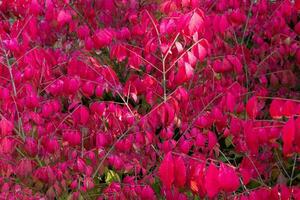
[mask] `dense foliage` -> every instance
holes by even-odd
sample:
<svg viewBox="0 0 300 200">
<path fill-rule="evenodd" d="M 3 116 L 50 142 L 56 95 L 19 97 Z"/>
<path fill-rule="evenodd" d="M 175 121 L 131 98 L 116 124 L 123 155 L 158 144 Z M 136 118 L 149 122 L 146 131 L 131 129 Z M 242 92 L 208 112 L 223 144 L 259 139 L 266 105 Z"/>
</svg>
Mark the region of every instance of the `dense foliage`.
<svg viewBox="0 0 300 200">
<path fill-rule="evenodd" d="M 80 0 L 1 0 L 0 6 L 0 199 L 181 199 L 283 199 L 300 199 L 300 157 L 300 1 L 279 0 Z"/>
</svg>

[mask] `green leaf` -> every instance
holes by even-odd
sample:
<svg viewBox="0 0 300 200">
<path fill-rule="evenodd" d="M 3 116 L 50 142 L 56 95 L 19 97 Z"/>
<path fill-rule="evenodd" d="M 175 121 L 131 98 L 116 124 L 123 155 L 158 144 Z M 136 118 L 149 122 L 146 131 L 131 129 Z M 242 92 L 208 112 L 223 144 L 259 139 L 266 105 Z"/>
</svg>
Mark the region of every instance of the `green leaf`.
<svg viewBox="0 0 300 200">
<path fill-rule="evenodd" d="M 105 181 L 106 183 L 119 182 L 121 181 L 119 175 L 115 172 L 112 170 L 108 170 L 105 176 Z"/>
<path fill-rule="evenodd" d="M 232 141 L 233 137 L 231 135 L 227 137 L 226 136 L 225 143 L 226 147 L 228 147 L 232 145 Z"/>
<path fill-rule="evenodd" d="M 215 77 L 217 80 L 221 80 L 222 76 L 221 73 L 215 73 Z"/>
<path fill-rule="evenodd" d="M 154 184 L 153 182 L 152 187 L 157 195 L 161 194 L 160 193 L 160 187 L 161 189 L 160 182 L 159 181 L 155 179 Z"/>
</svg>

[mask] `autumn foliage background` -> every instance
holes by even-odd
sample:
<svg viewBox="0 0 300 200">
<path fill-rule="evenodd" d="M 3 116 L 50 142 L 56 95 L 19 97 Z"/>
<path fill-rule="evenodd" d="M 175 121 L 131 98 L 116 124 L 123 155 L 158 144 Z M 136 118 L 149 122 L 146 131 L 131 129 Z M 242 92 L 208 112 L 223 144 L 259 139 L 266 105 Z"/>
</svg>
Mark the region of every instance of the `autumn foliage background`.
<svg viewBox="0 0 300 200">
<path fill-rule="evenodd" d="M 151 0 L 1 0 L 0 8 L 0 199 L 179 199 L 264 199 L 300 199 L 299 174 L 300 132 L 300 1 L 277 0 Z"/>
</svg>

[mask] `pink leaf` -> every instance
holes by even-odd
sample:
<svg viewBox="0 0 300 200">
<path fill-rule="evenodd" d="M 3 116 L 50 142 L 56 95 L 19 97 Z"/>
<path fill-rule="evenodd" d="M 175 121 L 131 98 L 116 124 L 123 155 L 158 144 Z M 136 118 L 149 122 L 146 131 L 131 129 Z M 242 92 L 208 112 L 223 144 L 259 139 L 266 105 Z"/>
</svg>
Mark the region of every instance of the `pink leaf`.
<svg viewBox="0 0 300 200">
<path fill-rule="evenodd" d="M 194 72 L 194 70 L 189 63 L 185 63 L 184 68 L 185 66 L 185 72 L 187 80 L 188 80 L 193 76 Z"/>
<path fill-rule="evenodd" d="M 197 58 L 192 52 L 188 51 L 186 55 L 185 55 L 183 60 L 179 60 L 183 63 L 189 63 L 192 67 L 196 67 L 195 66 L 197 62 Z"/>
<path fill-rule="evenodd" d="M 175 41 L 175 46 L 178 53 L 182 53 L 183 49 L 184 51 L 182 44 L 181 43 L 177 41 L 176 43 Z"/>
<path fill-rule="evenodd" d="M 193 13 L 191 18 L 190 19 L 188 26 L 188 30 L 190 35 L 192 35 L 196 32 L 200 30 L 202 28 L 203 28 L 204 23 L 203 14 L 204 16 L 203 11 L 199 10 L 201 9 L 196 9 Z"/>
</svg>

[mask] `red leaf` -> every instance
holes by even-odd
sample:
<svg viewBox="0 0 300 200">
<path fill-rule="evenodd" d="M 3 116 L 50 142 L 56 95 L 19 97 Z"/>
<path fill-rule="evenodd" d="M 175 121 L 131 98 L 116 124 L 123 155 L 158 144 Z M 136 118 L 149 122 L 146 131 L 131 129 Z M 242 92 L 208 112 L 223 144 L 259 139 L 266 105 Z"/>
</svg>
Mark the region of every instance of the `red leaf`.
<svg viewBox="0 0 300 200">
<path fill-rule="evenodd" d="M 220 188 L 226 192 L 232 192 L 238 189 L 240 185 L 239 178 L 236 173 L 234 169 L 222 163 L 221 164 L 219 171 L 219 180 Z"/>
<path fill-rule="evenodd" d="M 165 109 L 167 113 L 167 120 L 165 121 L 166 125 L 167 125 L 171 124 L 174 120 L 175 116 L 175 111 L 173 107 L 170 103 L 166 103 L 165 105 Z"/>
<path fill-rule="evenodd" d="M 300 9 L 300 0 L 295 0 L 295 9 L 299 11 Z"/>
<path fill-rule="evenodd" d="M 203 44 L 199 43 L 198 44 L 194 46 L 191 50 L 195 57 L 197 57 L 201 63 L 203 61 L 207 54 L 207 50 L 205 46 Z"/>
<path fill-rule="evenodd" d="M 193 75 L 194 74 L 194 70 L 189 63 L 185 62 L 183 65 L 179 65 L 179 68 L 177 73 L 175 79 L 177 83 L 177 84 L 181 84 L 185 82 L 190 79 Z"/>
<path fill-rule="evenodd" d="M 270 85 L 275 88 L 279 85 L 279 81 L 276 75 L 277 74 L 271 74 L 270 79 Z"/>
<path fill-rule="evenodd" d="M 4 136 L 11 135 L 14 127 L 12 122 L 5 119 L 2 119 L 0 122 L 0 132 L 1 136 Z"/>
<path fill-rule="evenodd" d="M 160 6 L 160 11 L 167 14 L 168 13 L 173 11 L 177 9 L 175 2 L 171 1 L 167 1 L 163 2 Z"/>
<path fill-rule="evenodd" d="M 96 48 L 101 48 L 108 45 L 112 42 L 113 36 L 112 32 L 110 30 L 104 29 L 102 30 L 97 30 L 93 38 L 94 43 Z"/>
<path fill-rule="evenodd" d="M 12 139 L 8 137 L 3 137 L 0 141 L 0 153 L 3 154 L 12 154 L 15 150 L 15 144 L 13 140 L 14 139 Z"/>
<path fill-rule="evenodd" d="M 258 153 L 258 149 L 259 145 L 257 136 L 255 131 L 254 131 L 251 123 L 246 123 L 244 126 L 244 131 L 246 143 L 249 149 L 252 154 L 256 154 Z"/>
<path fill-rule="evenodd" d="M 200 147 L 204 147 L 205 145 L 206 139 L 203 134 L 204 133 L 199 132 L 196 137 L 195 146 Z M 197 130 L 199 129 L 194 128 Z"/>
<path fill-rule="evenodd" d="M 175 179 L 174 174 L 174 161 L 171 152 L 167 153 L 162 162 L 159 168 L 159 176 L 164 186 L 168 189 L 170 189 L 172 184 L 173 183 Z"/>
<path fill-rule="evenodd" d="M 32 0 L 30 6 L 30 10 L 31 14 L 36 15 L 38 15 L 41 11 L 41 6 L 38 1 L 39 0 Z"/>
<path fill-rule="evenodd" d="M 208 148 L 209 150 L 213 150 L 213 149 L 217 143 L 217 138 L 214 132 L 210 131 L 208 133 Z"/>
<path fill-rule="evenodd" d="M 295 122 L 296 126 L 295 133 L 295 137 L 294 142 L 297 149 L 297 152 L 300 153 L 300 118 L 298 117 Z"/>
<path fill-rule="evenodd" d="M 115 58 L 119 61 L 117 62 L 122 62 L 127 56 L 127 52 L 126 48 L 122 45 L 121 44 L 117 44 L 111 47 L 110 56 L 111 58 Z"/>
<path fill-rule="evenodd" d="M 227 57 L 228 61 L 232 64 L 230 65 L 233 65 L 233 67 L 236 73 L 239 74 L 243 73 L 243 66 L 239 59 L 235 56 L 231 55 L 228 55 Z"/>
<path fill-rule="evenodd" d="M 81 25 L 83 26 L 79 26 L 77 29 L 77 32 L 78 38 L 82 39 L 82 40 L 86 38 L 90 35 L 90 30 L 88 26 L 86 25 Z"/>
<path fill-rule="evenodd" d="M 224 73 L 229 72 L 231 71 L 233 66 L 232 65 L 226 58 L 224 59 L 222 60 L 224 61 L 219 60 L 219 59 L 214 61 L 213 64 L 213 68 L 216 73 Z"/>
<path fill-rule="evenodd" d="M 188 51 L 186 55 L 185 55 L 183 60 L 181 60 L 179 61 L 183 63 L 187 63 L 189 64 L 193 67 L 195 66 L 197 62 L 197 58 L 192 52 Z"/>
<path fill-rule="evenodd" d="M 16 168 L 16 172 L 18 176 L 24 177 L 29 176 L 31 175 L 33 166 L 32 165 L 32 161 L 29 159 L 25 158 L 21 160 L 18 164 Z"/>
<path fill-rule="evenodd" d="M 205 172 L 205 167 L 203 163 L 195 163 L 195 164 L 190 166 L 189 173 L 189 183 L 190 187 L 193 192 L 197 192 L 201 198 L 204 198 L 206 193 L 205 184 L 205 177 L 204 170 Z"/>
<path fill-rule="evenodd" d="M 90 82 L 92 81 L 88 81 L 83 84 L 81 90 L 82 88 L 82 93 L 87 97 L 89 97 L 93 95 L 94 93 L 95 87 L 94 83 Z"/>
<path fill-rule="evenodd" d="M 296 111 L 296 108 L 297 104 L 293 101 L 286 101 L 283 106 L 282 113 L 285 117 L 290 117 L 294 115 Z"/>
<path fill-rule="evenodd" d="M 73 118 L 74 122 L 82 125 L 88 124 L 87 123 L 89 119 L 89 109 L 85 106 L 81 106 L 76 110 L 75 110 L 72 116 L 73 116 Z"/>
<path fill-rule="evenodd" d="M 156 199 L 155 196 L 155 194 L 153 190 L 150 186 L 146 185 L 148 186 L 143 187 L 141 194 L 141 199 L 149 200 Z"/>
<path fill-rule="evenodd" d="M 238 25 L 243 24 L 246 20 L 246 15 L 244 14 L 245 13 L 237 9 L 236 10 L 232 12 L 229 18 L 230 18 L 230 20 L 233 24 L 237 24 Z"/>
<path fill-rule="evenodd" d="M 52 154 L 57 151 L 59 150 L 59 145 L 60 147 L 58 140 L 55 138 L 46 138 L 44 142 L 44 146 L 46 151 Z"/>
<path fill-rule="evenodd" d="M 36 141 L 37 140 L 32 139 L 34 138 L 27 137 L 25 141 L 25 143 L 24 148 L 27 153 L 31 156 L 34 157 L 38 152 L 38 145 Z"/>
<path fill-rule="evenodd" d="M 224 34 L 226 30 L 229 26 L 228 19 L 227 21 L 227 16 L 226 15 L 222 15 L 219 22 L 219 30 L 221 34 Z"/>
<path fill-rule="evenodd" d="M 252 96 L 254 97 L 250 98 L 246 105 L 246 109 L 247 113 L 250 118 L 255 119 L 258 113 L 258 104 L 256 96 Z"/>
<path fill-rule="evenodd" d="M 213 121 L 210 117 L 209 115 L 202 115 L 200 116 L 199 116 L 197 120 L 195 122 L 195 126 L 201 128 L 209 128 L 211 125 L 212 127 Z"/>
<path fill-rule="evenodd" d="M 226 107 L 228 111 L 233 112 L 234 112 L 234 111 L 236 104 L 236 98 L 230 91 L 226 96 Z"/>
<path fill-rule="evenodd" d="M 209 198 L 213 198 L 218 194 L 220 189 L 218 179 L 219 171 L 213 163 L 211 163 L 206 172 L 205 181 L 205 187 L 207 191 L 207 194 Z"/>
<path fill-rule="evenodd" d="M 239 170 L 243 179 L 243 183 L 246 184 L 248 184 L 250 181 L 252 177 L 251 172 L 249 171 L 252 171 L 246 168 L 242 168 Z"/>
<path fill-rule="evenodd" d="M 179 188 L 184 187 L 186 180 L 186 167 L 184 162 L 181 156 L 180 156 L 174 159 L 174 165 L 175 179 L 174 184 L 175 182 L 175 186 Z"/>
<path fill-rule="evenodd" d="M 179 148 L 182 153 L 187 154 L 188 154 L 188 153 L 190 150 L 192 146 L 192 142 L 188 140 L 184 140 L 181 144 L 180 142 Z"/>
<path fill-rule="evenodd" d="M 142 61 L 140 57 L 142 57 L 138 54 L 140 53 L 136 53 L 130 52 L 129 58 L 128 59 L 128 63 L 129 67 L 133 68 L 134 69 L 138 69 L 139 71 L 139 68 L 142 63 Z"/>
<path fill-rule="evenodd" d="M 284 101 L 282 100 L 274 99 L 271 104 L 270 107 L 270 113 L 271 117 L 275 119 L 279 119 L 283 116 L 282 111 L 283 113 L 283 109 Z"/>
<path fill-rule="evenodd" d="M 299 22 L 295 25 L 294 29 L 297 34 L 300 35 L 300 22 Z"/>
<path fill-rule="evenodd" d="M 290 118 L 288 122 L 285 125 L 282 130 L 283 149 L 283 152 L 286 156 L 292 153 L 293 147 L 293 143 L 295 136 L 295 122 L 293 118 Z"/>
<path fill-rule="evenodd" d="M 75 146 L 79 145 L 82 141 L 81 137 L 81 133 L 78 131 L 66 131 L 65 133 L 64 131 L 63 138 L 64 140 L 68 142 L 71 146 Z"/>
<path fill-rule="evenodd" d="M 102 102 L 95 102 L 91 104 L 90 105 L 90 110 L 100 116 L 102 116 L 103 113 L 106 107 L 106 105 Z"/>
</svg>

